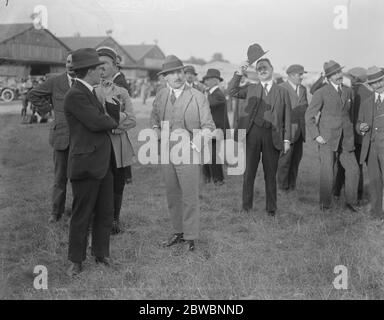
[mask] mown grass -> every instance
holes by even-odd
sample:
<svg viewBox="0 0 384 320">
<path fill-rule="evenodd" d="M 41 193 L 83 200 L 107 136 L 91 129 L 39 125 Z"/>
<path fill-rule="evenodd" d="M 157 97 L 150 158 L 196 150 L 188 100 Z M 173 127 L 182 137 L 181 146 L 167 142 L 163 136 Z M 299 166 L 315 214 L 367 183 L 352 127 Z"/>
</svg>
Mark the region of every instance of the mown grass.
<svg viewBox="0 0 384 320">
<path fill-rule="evenodd" d="M 367 213 L 355 214 L 344 210 L 342 205 L 327 213 L 322 213 L 318 208 L 318 161 L 315 145 L 306 144 L 297 192 L 287 195 L 279 195 L 277 219 L 270 219 L 265 213 L 263 172 L 259 168 L 255 192 L 255 209 L 252 215 L 246 216 L 240 213 L 242 176 L 228 176 L 223 187 L 205 186 L 202 191 L 201 212 L 201 236 L 195 253 L 188 253 L 183 245 L 163 249 L 161 244 L 171 233 L 163 183 L 159 167 L 135 165 L 133 169 L 134 183 L 126 187 L 122 216 L 126 229 L 125 233 L 112 238 L 111 247 L 114 264 L 112 268 L 96 266 L 90 256 L 85 263 L 85 270 L 78 278 L 72 279 L 65 275 L 67 264 L 68 221 L 64 220 L 54 226 L 47 223 L 51 207 L 52 169 L 52 151 L 47 143 L 48 125 L 20 125 L 17 116 L 5 115 L 0 118 L 1 157 L 0 222 L 1 255 L 0 298 L 5 299 L 383 299 L 384 233 L 371 222 Z M 47 265 L 49 290 L 36 291 L 33 287 L 34 265 Z M 349 273 L 348 290 L 335 290 L 332 283 L 336 276 L 333 272 L 336 265 L 346 265 Z M 140 120 L 135 132 L 147 125 L 147 120 Z M 68 208 L 71 203 L 69 191 Z"/>
</svg>

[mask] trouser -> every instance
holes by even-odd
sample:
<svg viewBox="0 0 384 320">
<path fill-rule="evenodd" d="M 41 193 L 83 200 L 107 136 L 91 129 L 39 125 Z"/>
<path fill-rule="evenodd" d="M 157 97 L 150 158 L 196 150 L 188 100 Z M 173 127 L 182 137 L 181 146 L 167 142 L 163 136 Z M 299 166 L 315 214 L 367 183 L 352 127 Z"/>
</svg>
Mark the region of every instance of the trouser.
<svg viewBox="0 0 384 320">
<path fill-rule="evenodd" d="M 203 174 L 205 179 L 207 180 L 211 180 L 211 178 L 214 182 L 223 181 L 224 179 L 223 168 L 223 164 L 217 164 L 217 143 L 216 139 L 212 139 L 212 163 L 210 164 L 204 164 L 203 167 Z"/>
<path fill-rule="evenodd" d="M 168 207 L 173 228 L 175 233 L 184 233 L 184 240 L 193 240 L 197 239 L 199 235 L 200 221 L 199 196 L 199 176 L 200 166 L 196 164 L 175 165 L 171 164 L 163 164 L 162 169 L 165 182 Z"/>
<path fill-rule="evenodd" d="M 332 193 L 334 184 L 337 174 L 337 163 L 339 160 L 341 165 L 345 170 L 345 189 L 346 203 L 354 205 L 357 201 L 357 194 L 359 175 L 359 169 L 354 152 L 347 152 L 343 150 L 338 151 L 334 151 L 326 144 L 324 145 L 319 145 L 320 159 L 320 207 L 329 208 L 332 202 Z"/>
<path fill-rule="evenodd" d="M 67 178 L 67 168 L 69 148 L 63 150 L 53 150 L 54 174 L 54 182 L 52 198 L 52 215 L 60 216 L 64 213 L 65 209 L 66 194 Z"/>
<path fill-rule="evenodd" d="M 72 215 L 70 223 L 69 240 L 68 259 L 76 264 L 86 260 L 87 235 L 89 227 L 92 221 L 92 255 L 98 257 L 108 257 L 109 253 L 110 235 L 112 227 L 113 215 L 113 177 L 110 167 L 103 179 L 93 179 L 75 180 L 71 181 L 72 185 L 73 194 Z"/>
<path fill-rule="evenodd" d="M 125 166 L 125 178 L 128 179 L 132 179 L 132 171 L 131 166 L 127 166 L 126 168 Z"/>
<path fill-rule="evenodd" d="M 360 157 L 362 144 L 356 144 L 355 147 L 355 154 L 359 167 L 359 173 L 358 194 L 358 200 L 361 200 L 363 197 L 363 186 L 364 182 L 363 175 L 363 166 L 360 162 Z M 333 192 L 335 196 L 339 197 L 341 193 L 341 190 L 345 182 L 345 171 L 341 164 L 340 165 L 340 161 L 338 161 L 338 168 L 334 186 L 334 190 Z"/>
<path fill-rule="evenodd" d="M 370 151 L 369 149 L 367 168 L 368 166 L 369 183 L 370 189 L 371 213 L 374 218 L 384 218 L 382 198 L 383 198 L 383 190 L 384 168 L 384 150 L 383 139 L 376 142 L 371 142 Z"/>
<path fill-rule="evenodd" d="M 253 205 L 254 187 L 254 183 L 260 158 L 262 153 L 262 162 L 263 166 L 266 195 L 266 211 L 275 211 L 277 207 L 276 203 L 277 199 L 276 180 L 276 175 L 278 166 L 279 154 L 279 150 L 275 148 L 272 139 L 272 129 L 259 127 L 253 124 L 246 137 L 246 167 L 243 182 L 243 209 L 251 209 Z"/>
<path fill-rule="evenodd" d="M 288 190 L 292 188 L 292 190 L 296 188 L 296 182 L 298 174 L 299 166 L 303 153 L 303 143 L 304 141 L 301 134 L 295 143 L 291 144 L 290 149 L 286 154 L 282 153 L 279 160 L 278 167 L 278 184 L 280 189 Z"/>
</svg>

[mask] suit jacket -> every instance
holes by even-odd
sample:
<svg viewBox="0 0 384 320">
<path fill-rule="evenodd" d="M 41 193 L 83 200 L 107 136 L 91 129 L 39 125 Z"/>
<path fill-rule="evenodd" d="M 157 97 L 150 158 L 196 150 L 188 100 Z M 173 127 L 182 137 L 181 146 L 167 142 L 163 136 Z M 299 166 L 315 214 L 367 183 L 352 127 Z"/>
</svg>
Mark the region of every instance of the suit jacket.
<svg viewBox="0 0 384 320">
<path fill-rule="evenodd" d="M 225 137 L 226 129 L 230 129 L 230 128 L 227 111 L 227 102 L 225 97 L 222 91 L 218 88 L 217 88 L 211 93 L 213 94 L 208 93 L 208 99 L 210 107 L 212 117 L 215 124 L 216 128 L 224 130 L 223 131 Z"/>
<path fill-rule="evenodd" d="M 68 178 L 71 180 L 94 179 L 102 179 L 106 174 L 110 164 L 111 154 L 111 142 L 107 132 L 118 127 L 118 123 L 109 116 L 104 113 L 103 107 L 96 97 L 81 83 L 76 81 L 64 97 L 64 112 L 68 123 L 70 135 L 70 140 L 68 162 Z"/>
<path fill-rule="evenodd" d="M 264 115 L 264 119 L 270 122 L 272 126 L 272 136 L 274 147 L 279 150 L 283 149 L 284 140 L 288 140 L 291 141 L 291 105 L 288 91 L 284 88 L 274 83 L 269 91 L 269 95 L 271 95 L 271 111 Z M 238 123 L 238 129 L 246 129 L 247 133 L 248 133 L 254 122 L 253 121 L 262 100 L 263 90 L 261 83 L 248 85 L 243 87 L 239 87 L 242 75 L 235 74 L 228 85 L 228 91 L 231 96 L 246 100 L 244 112 L 240 117 Z M 238 138 L 236 133 L 235 137 Z"/>
<path fill-rule="evenodd" d="M 298 86 L 300 87 L 299 92 L 300 96 L 298 96 L 296 92 L 290 83 L 287 81 L 283 83 L 282 82 L 281 86 L 287 89 L 289 94 L 292 109 L 291 112 L 291 143 L 296 142 L 301 134 L 305 142 L 306 136 L 305 117 L 305 113 L 308 107 L 307 92 L 306 88 L 302 85 Z"/>
<path fill-rule="evenodd" d="M 197 90 L 186 85 L 182 94 L 176 101 L 182 109 L 182 113 L 183 117 L 182 121 L 185 129 L 192 133 L 194 129 L 202 129 L 207 128 L 213 130 L 216 128 L 211 114 L 208 101 L 204 94 Z M 161 126 L 161 121 L 164 121 L 165 117 L 165 108 L 167 104 L 167 101 L 170 95 L 170 88 L 163 88 L 158 91 L 153 102 L 153 107 L 151 115 L 151 126 Z"/>
<path fill-rule="evenodd" d="M 53 109 L 54 113 L 54 120 L 50 129 L 49 140 L 50 145 L 56 150 L 64 150 L 68 148 L 69 144 L 69 131 L 67 122 L 64 113 L 64 106 L 63 108 L 64 97 L 70 88 L 68 80 L 67 73 L 62 73 L 62 74 L 49 78 L 43 83 L 29 91 L 27 97 L 36 108 L 39 114 L 44 115 Z"/>
<path fill-rule="evenodd" d="M 327 83 L 324 82 L 325 79 L 324 76 L 321 75 L 318 80 L 316 80 L 314 84 L 311 86 L 310 91 L 311 95 L 315 95 L 313 94 L 319 89 L 325 86 Z"/>
<path fill-rule="evenodd" d="M 372 89 L 371 89 L 364 84 L 353 85 L 354 100 L 353 107 L 353 124 L 355 127 L 358 120 L 359 111 L 361 106 L 362 102 L 373 93 Z M 357 144 L 362 145 L 363 136 L 358 132 L 355 129 L 355 145 Z"/>
<path fill-rule="evenodd" d="M 372 131 L 374 119 L 375 97 L 374 92 L 369 90 L 370 89 L 365 88 L 366 90 L 363 97 L 361 97 L 361 101 L 358 116 L 355 127 L 356 132 L 362 137 L 362 147 L 360 157 L 360 163 L 363 164 L 367 159 L 372 135 Z M 360 123 L 367 123 L 370 127 L 370 129 L 363 137 L 360 130 Z M 364 90 L 363 88 L 360 89 Z"/>
<path fill-rule="evenodd" d="M 127 90 L 114 84 L 113 83 L 112 88 L 111 97 L 118 100 L 120 104 L 120 112 L 125 113 L 127 117 L 120 123 L 117 129 L 121 129 L 123 131 L 118 134 L 112 134 L 112 132 L 107 132 L 110 137 L 115 155 L 116 163 L 117 168 L 125 167 L 133 164 L 133 160 L 135 153 L 127 132 L 130 129 L 134 128 L 136 125 L 136 118 L 133 110 L 132 103 Z M 106 96 L 105 92 L 100 85 L 95 88 L 96 94 L 99 100 L 105 109 L 106 106 Z"/>
<path fill-rule="evenodd" d="M 113 81 L 115 84 L 126 89 L 128 92 L 130 96 L 131 94 L 130 90 L 131 90 L 130 86 L 127 82 L 125 76 L 120 72 L 116 78 Z"/>
<path fill-rule="evenodd" d="M 342 94 L 341 98 L 335 89 L 332 84 L 327 84 L 316 91 L 313 96 L 305 115 L 306 123 L 310 134 L 313 139 L 321 135 L 333 151 L 337 151 L 339 146 L 340 141 L 342 138 L 342 146 L 344 150 L 349 152 L 354 150 L 354 133 L 352 121 L 353 117 L 353 94 L 351 89 L 343 85 L 342 86 Z M 320 117 L 317 124 L 318 114 L 320 111 Z"/>
</svg>

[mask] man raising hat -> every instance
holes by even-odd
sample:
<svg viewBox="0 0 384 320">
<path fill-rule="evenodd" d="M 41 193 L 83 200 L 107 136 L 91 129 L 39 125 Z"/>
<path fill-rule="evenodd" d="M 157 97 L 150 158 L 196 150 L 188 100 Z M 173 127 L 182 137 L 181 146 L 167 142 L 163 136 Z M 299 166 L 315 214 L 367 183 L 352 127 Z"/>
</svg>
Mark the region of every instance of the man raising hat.
<svg viewBox="0 0 384 320">
<path fill-rule="evenodd" d="M 291 114 L 291 147 L 288 152 L 280 156 L 278 168 L 278 183 L 281 190 L 287 191 L 295 189 L 299 166 L 303 153 L 303 144 L 305 141 L 306 130 L 305 125 L 305 113 L 308 106 L 307 93 L 306 89 L 302 84 L 304 72 L 306 73 L 303 66 L 295 64 L 288 67 L 287 72 L 288 77 L 287 81 L 281 84 L 282 87 L 286 88 L 289 94 L 292 109 Z"/>
<path fill-rule="evenodd" d="M 207 89 L 207 95 L 213 120 L 217 129 L 223 130 L 223 137 L 225 138 L 226 129 L 230 129 L 227 111 L 226 99 L 225 96 L 219 87 L 219 83 L 223 81 L 220 74 L 220 71 L 216 69 L 208 69 L 207 74 L 203 77 L 203 81 Z M 216 186 L 220 186 L 224 184 L 224 176 L 222 164 L 216 163 L 217 153 L 217 143 L 216 139 L 212 139 L 212 164 L 203 164 L 203 173 L 206 184 L 212 180 Z"/>
<path fill-rule="evenodd" d="M 109 244 L 113 218 L 113 176 L 111 171 L 112 145 L 108 132 L 118 127 L 120 116 L 115 119 L 108 115 L 97 98 L 93 86 L 100 84 L 101 67 L 102 63 L 95 49 L 86 48 L 74 51 L 72 55 L 72 70 L 76 73 L 77 79 L 64 98 L 64 110 L 69 129 L 70 138 L 68 162 L 68 177 L 71 181 L 73 197 L 72 210 L 69 232 L 69 242 L 68 257 L 72 264 L 67 272 L 71 276 L 75 275 L 82 271 L 82 263 L 86 258 L 87 234 L 90 223 L 92 222 L 92 254 L 96 259 L 96 263 L 101 263 L 109 266 Z M 111 108 L 117 107 L 107 102 L 106 105 Z"/>
<path fill-rule="evenodd" d="M 174 55 L 166 56 L 161 73 L 167 83 L 167 87 L 159 90 L 156 95 L 153 105 L 151 116 L 151 122 L 153 129 L 157 132 L 159 139 L 162 131 L 168 123 L 170 132 L 180 131 L 187 132 L 191 135 L 194 130 L 202 129 L 200 134 L 210 139 L 215 126 L 210 111 L 208 102 L 204 94 L 197 90 L 185 84 L 185 76 L 183 63 Z M 169 164 L 162 163 L 162 169 L 166 187 L 167 201 L 174 232 L 170 239 L 164 244 L 168 247 L 186 241 L 188 245 L 188 250 L 192 252 L 195 248 L 195 241 L 199 235 L 200 214 L 199 201 L 199 172 L 200 168 L 199 164 L 187 163 L 176 164 L 171 160 Z"/>
<path fill-rule="evenodd" d="M 363 136 L 362 146 L 360 160 L 360 165 L 367 161 L 370 188 L 371 214 L 374 219 L 378 219 L 382 224 L 384 217 L 382 204 L 383 204 L 384 169 L 384 70 L 374 66 L 367 70 L 367 83 L 373 90 L 372 94 L 366 95 L 361 102 L 358 118 L 356 125 L 356 129 L 359 134 Z"/>
<path fill-rule="evenodd" d="M 357 193 L 359 173 L 358 165 L 355 157 L 354 134 L 352 121 L 353 103 L 353 95 L 352 90 L 342 84 L 343 79 L 342 68 L 336 61 L 331 61 L 324 63 L 324 72 L 327 79 L 328 83 L 316 91 L 313 96 L 305 115 L 307 125 L 311 136 L 317 143 L 319 147 L 320 159 L 320 208 L 323 210 L 331 208 L 332 202 L 332 194 L 334 178 L 337 173 L 334 169 L 338 160 L 345 170 L 345 183 L 346 205 L 350 210 L 355 212 L 361 210 L 357 205 Z"/>
<path fill-rule="evenodd" d="M 105 106 L 105 101 L 119 101 L 120 107 L 120 111 L 126 115 L 125 119 L 120 123 L 118 128 L 108 133 L 112 142 L 114 158 L 112 162 L 112 169 L 114 181 L 114 218 L 112 234 L 119 234 L 122 230 L 120 223 L 120 214 L 122 203 L 124 189 L 126 181 L 126 176 L 127 168 L 133 163 L 134 151 L 127 131 L 136 126 L 136 119 L 134 114 L 131 100 L 127 89 L 114 83 L 118 71 L 116 66 L 117 62 L 117 54 L 112 48 L 106 47 L 102 47 L 97 49 L 100 59 L 103 63 L 101 76 L 102 80 L 100 85 L 95 88 L 97 96 L 100 102 Z"/>
</svg>

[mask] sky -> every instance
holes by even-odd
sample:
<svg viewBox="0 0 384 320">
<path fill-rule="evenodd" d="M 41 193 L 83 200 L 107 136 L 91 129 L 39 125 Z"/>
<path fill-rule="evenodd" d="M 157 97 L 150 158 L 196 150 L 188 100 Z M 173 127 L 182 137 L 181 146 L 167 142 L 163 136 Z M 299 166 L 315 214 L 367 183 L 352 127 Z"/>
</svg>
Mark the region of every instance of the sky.
<svg viewBox="0 0 384 320">
<path fill-rule="evenodd" d="M 0 0 L 0 23 L 31 22 L 30 16 L 35 5 L 45 5 L 48 10 L 48 29 L 57 36 L 72 36 L 77 32 L 84 36 L 103 36 L 108 29 L 113 30 L 112 36 L 121 44 L 151 44 L 156 41 L 165 54 L 174 54 L 184 60 L 192 56 L 209 60 L 215 52 L 221 52 L 226 60 L 236 64 L 246 60 L 247 46 L 258 42 L 264 49 L 269 51 L 266 57 L 270 58 L 276 70 L 282 70 L 290 64 L 298 63 L 304 65 L 308 71 L 317 71 L 322 69 L 324 62 L 332 59 L 349 68 L 358 66 L 367 67 L 374 65 L 384 66 L 384 46 L 384 0 L 378 0 L 8 0 L 8 7 L 5 0 Z M 341 20 L 340 11 L 335 11 L 338 5 L 346 8 L 347 20 Z M 342 25 L 342 29 L 335 28 L 335 21 Z"/>
</svg>

